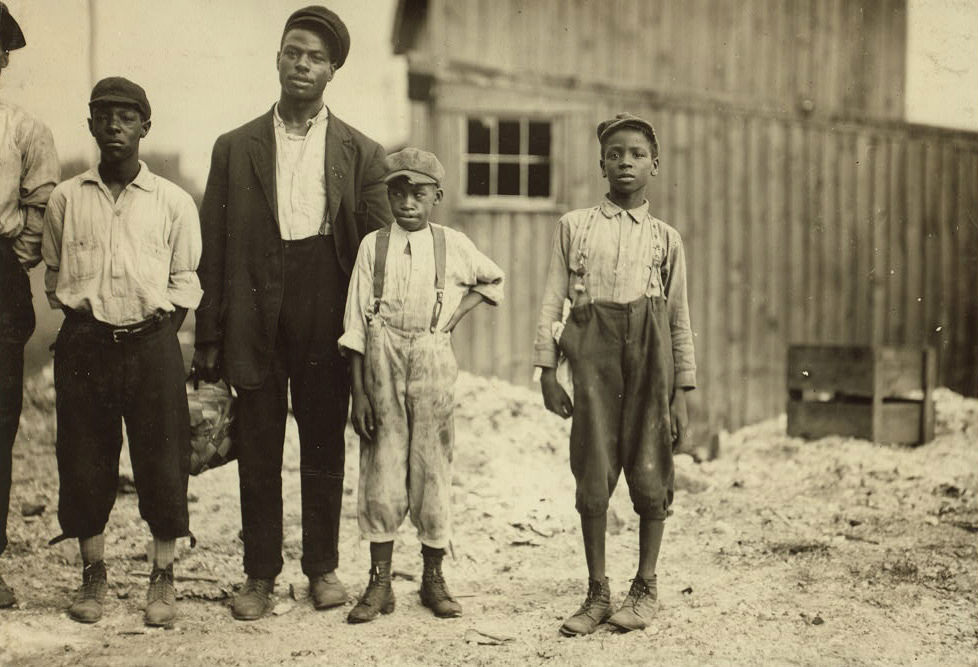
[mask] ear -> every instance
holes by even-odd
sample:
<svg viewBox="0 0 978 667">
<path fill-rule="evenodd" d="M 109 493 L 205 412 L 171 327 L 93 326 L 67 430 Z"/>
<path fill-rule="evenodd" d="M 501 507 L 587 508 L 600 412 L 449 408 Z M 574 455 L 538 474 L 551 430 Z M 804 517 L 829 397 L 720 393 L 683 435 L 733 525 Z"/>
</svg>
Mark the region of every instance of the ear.
<svg viewBox="0 0 978 667">
<path fill-rule="evenodd" d="M 437 206 L 443 199 L 444 193 L 442 187 L 437 187 L 434 194 L 433 206 Z"/>
<path fill-rule="evenodd" d="M 599 160 L 599 164 L 601 172 L 603 178 L 607 178 L 604 159 L 603 158 Z"/>
<path fill-rule="evenodd" d="M 0 69 L 6 68 L 9 64 L 9 51 L 3 50 L 0 53 Z"/>
<path fill-rule="evenodd" d="M 91 118 L 87 118 L 87 124 L 91 135 L 94 137 L 95 135 L 93 126 L 93 122 Z"/>
<path fill-rule="evenodd" d="M 329 69 L 327 75 L 327 82 L 331 82 L 334 77 L 337 70 L 336 64 L 330 60 L 329 65 Z"/>
<path fill-rule="evenodd" d="M 276 71 L 278 71 L 281 61 L 281 50 L 280 50 L 276 52 L 275 61 L 275 65 Z"/>
<path fill-rule="evenodd" d="M 657 157 L 652 160 L 651 173 L 652 176 L 656 176 L 658 173 L 659 160 L 658 157 Z"/>
<path fill-rule="evenodd" d="M 144 120 L 141 124 L 141 130 L 140 135 L 143 139 L 148 133 L 151 127 L 151 120 Z"/>
</svg>

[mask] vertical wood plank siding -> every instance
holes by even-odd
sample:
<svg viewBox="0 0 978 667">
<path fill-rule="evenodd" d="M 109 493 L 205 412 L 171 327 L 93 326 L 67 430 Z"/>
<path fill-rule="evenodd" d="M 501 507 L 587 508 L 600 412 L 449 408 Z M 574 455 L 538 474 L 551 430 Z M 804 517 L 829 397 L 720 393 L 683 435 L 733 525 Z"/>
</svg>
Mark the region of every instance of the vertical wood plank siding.
<svg viewBox="0 0 978 667">
<path fill-rule="evenodd" d="M 662 150 L 659 176 L 651 180 L 649 196 L 656 214 L 683 233 L 690 267 L 689 292 L 701 383 L 695 399 L 701 416 L 715 427 L 733 428 L 782 411 L 784 362 L 788 343 L 933 344 L 939 352 L 941 382 L 962 393 L 978 393 L 978 135 L 890 123 L 833 124 L 737 112 L 643 105 L 633 100 L 600 100 L 595 111 L 568 116 L 567 161 L 557 166 L 567 182 L 587 184 L 567 194 L 568 208 L 597 202 L 603 193 L 591 127 L 614 109 L 627 108 L 652 119 L 659 129 Z M 449 220 L 506 270 L 509 283 L 507 302 L 499 309 L 482 308 L 460 328 L 456 343 L 463 368 L 525 384 L 530 380 L 535 325 L 557 212 L 538 213 L 497 211 L 456 211 Z"/>
<path fill-rule="evenodd" d="M 846 114 L 898 119 L 903 113 L 906 36 L 906 0 L 616 0 L 428 0 L 427 25 L 421 40 L 434 62 L 475 66 L 488 70 L 566 78 L 575 86 L 615 84 L 672 96 L 694 95 L 791 113 L 809 104 L 816 115 Z"/>
</svg>

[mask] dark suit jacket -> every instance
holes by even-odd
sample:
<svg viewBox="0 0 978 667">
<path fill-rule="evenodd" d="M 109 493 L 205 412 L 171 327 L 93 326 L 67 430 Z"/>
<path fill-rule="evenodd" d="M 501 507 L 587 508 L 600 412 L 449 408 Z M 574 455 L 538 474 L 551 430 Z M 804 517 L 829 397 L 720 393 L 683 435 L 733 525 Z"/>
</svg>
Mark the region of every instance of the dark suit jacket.
<svg viewBox="0 0 978 667">
<path fill-rule="evenodd" d="M 208 180 L 200 212 L 203 248 L 198 274 L 205 294 L 196 313 L 196 344 L 221 343 L 224 375 L 236 386 L 256 389 L 264 380 L 272 360 L 283 294 L 283 245 L 277 221 L 275 143 L 272 111 L 218 138 L 215 144 Z M 330 113 L 326 132 L 325 167 L 328 209 L 341 269 L 349 277 L 361 239 L 369 232 L 393 222 L 383 181 L 385 152 L 381 146 Z"/>
</svg>

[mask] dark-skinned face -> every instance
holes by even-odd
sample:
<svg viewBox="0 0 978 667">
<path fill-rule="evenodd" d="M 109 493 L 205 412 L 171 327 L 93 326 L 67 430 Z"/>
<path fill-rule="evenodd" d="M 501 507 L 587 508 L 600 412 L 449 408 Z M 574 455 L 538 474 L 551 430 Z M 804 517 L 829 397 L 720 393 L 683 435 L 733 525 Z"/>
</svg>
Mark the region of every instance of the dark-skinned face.
<svg viewBox="0 0 978 667">
<path fill-rule="evenodd" d="M 299 28 L 294 28 L 286 33 L 276 60 L 282 94 L 287 97 L 302 101 L 321 99 L 327 84 L 333 77 L 335 70 L 327 44 L 319 34 L 310 30 Z"/>
<path fill-rule="evenodd" d="M 138 109 L 132 105 L 116 103 L 98 104 L 90 109 L 91 116 L 88 120 L 89 129 L 97 144 L 104 162 L 121 162 L 133 155 L 137 155 L 140 141 L 149 132 L 150 120 L 144 120 Z"/>
</svg>

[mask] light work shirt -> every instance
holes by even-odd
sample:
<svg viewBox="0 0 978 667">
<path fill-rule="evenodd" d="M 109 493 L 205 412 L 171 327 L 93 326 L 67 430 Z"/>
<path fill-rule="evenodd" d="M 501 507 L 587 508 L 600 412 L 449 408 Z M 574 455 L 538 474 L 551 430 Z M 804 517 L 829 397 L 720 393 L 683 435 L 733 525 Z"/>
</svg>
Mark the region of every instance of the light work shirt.
<svg viewBox="0 0 978 667">
<path fill-rule="evenodd" d="M 0 237 L 14 239 L 13 248 L 22 265 L 27 269 L 39 263 L 44 210 L 50 194 L 59 180 L 60 168 L 51 132 L 46 126 L 18 107 L 4 102 L 0 102 Z"/>
<path fill-rule="evenodd" d="M 408 232 L 394 222 L 391 226 L 383 292 L 378 316 L 393 326 L 406 331 L 429 331 L 436 299 L 434 243 L 430 225 L 416 232 Z M 466 294 L 471 291 L 477 292 L 492 305 L 498 305 L 503 299 L 504 271 L 478 249 L 462 232 L 445 227 L 446 253 L 445 287 L 442 309 L 438 320 L 437 331 L 446 325 Z M 344 319 L 344 333 L 339 340 L 340 350 L 352 350 L 362 354 L 365 349 L 367 318 L 373 307 L 373 277 L 377 230 L 367 235 L 361 243 L 350 283 Z"/>
<path fill-rule="evenodd" d="M 682 239 L 677 230 L 651 215 L 648 200 L 633 210 L 624 210 L 605 197 L 598 207 L 571 211 L 560 218 L 554 234 L 550 262 L 534 347 L 534 365 L 551 369 L 557 365 L 558 351 L 553 336 L 553 323 L 561 320 L 565 299 L 572 299 L 574 287 L 580 280 L 576 272 L 578 251 L 583 240 L 581 232 L 588 219 L 592 220 L 587 243 L 587 295 L 594 300 L 627 303 L 643 296 L 651 286 L 652 294 L 666 297 L 670 324 L 676 387 L 694 388 L 696 371 L 686 285 L 686 265 Z M 655 246 L 665 247 L 665 255 L 659 262 L 660 271 L 655 271 L 656 262 L 653 256 Z"/>
<path fill-rule="evenodd" d="M 286 240 L 296 240 L 331 232 L 327 214 L 327 196 L 325 176 L 325 143 L 329 112 L 325 104 L 314 118 L 307 120 L 307 131 L 305 135 L 289 134 L 275 104 L 273 118 L 276 146 L 276 189 L 278 216 L 281 237 Z"/>
<path fill-rule="evenodd" d="M 45 289 L 51 307 L 89 312 L 101 322 L 122 326 L 146 320 L 159 310 L 172 312 L 177 306 L 192 309 L 199 304 L 202 292 L 196 272 L 201 253 L 201 233 L 196 205 L 190 195 L 173 183 L 154 174 L 140 161 L 140 171 L 114 201 L 97 168 L 93 168 L 58 185 L 52 193 L 45 213 L 42 252 L 46 266 Z"/>
</svg>

